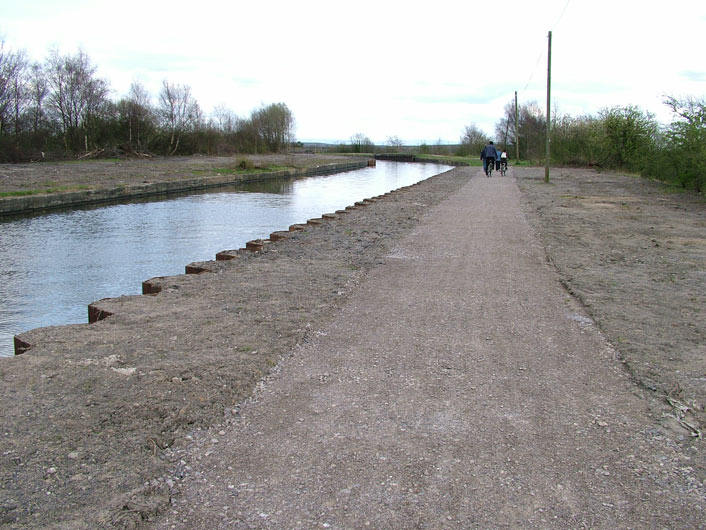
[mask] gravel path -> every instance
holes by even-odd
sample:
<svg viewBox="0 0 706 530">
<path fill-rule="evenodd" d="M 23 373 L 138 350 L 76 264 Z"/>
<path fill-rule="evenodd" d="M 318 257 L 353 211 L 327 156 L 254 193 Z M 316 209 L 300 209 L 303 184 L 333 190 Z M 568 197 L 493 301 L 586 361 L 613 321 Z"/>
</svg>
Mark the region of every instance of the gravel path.
<svg viewBox="0 0 706 530">
<path fill-rule="evenodd" d="M 689 466 L 689 455 L 656 432 L 644 392 L 634 385 L 605 338 L 561 284 L 522 212 L 519 190 L 512 178 L 485 178 L 478 168 L 463 168 L 469 183 L 426 214 L 419 225 L 398 243 L 313 338 L 286 357 L 234 419 L 220 427 L 194 435 L 192 445 L 180 450 L 179 477 L 170 507 L 153 528 L 487 528 L 491 527 L 582 528 L 702 528 L 706 503 Z"/>
</svg>

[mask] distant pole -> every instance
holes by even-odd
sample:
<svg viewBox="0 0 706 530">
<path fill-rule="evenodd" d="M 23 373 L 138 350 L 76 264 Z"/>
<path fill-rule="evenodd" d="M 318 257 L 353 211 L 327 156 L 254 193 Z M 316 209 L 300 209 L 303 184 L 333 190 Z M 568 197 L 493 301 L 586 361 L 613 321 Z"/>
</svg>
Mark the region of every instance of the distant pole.
<svg viewBox="0 0 706 530">
<path fill-rule="evenodd" d="M 551 114 L 550 102 L 551 86 L 551 54 L 552 32 L 548 31 L 548 56 L 547 79 L 547 103 L 546 110 L 547 114 L 546 133 L 546 148 L 545 171 L 545 183 L 549 182 L 550 149 L 550 136 Z"/>
<path fill-rule="evenodd" d="M 517 91 L 515 91 L 515 143 L 516 149 L 515 158 L 516 162 L 519 162 L 519 132 L 518 109 L 518 98 Z"/>
</svg>

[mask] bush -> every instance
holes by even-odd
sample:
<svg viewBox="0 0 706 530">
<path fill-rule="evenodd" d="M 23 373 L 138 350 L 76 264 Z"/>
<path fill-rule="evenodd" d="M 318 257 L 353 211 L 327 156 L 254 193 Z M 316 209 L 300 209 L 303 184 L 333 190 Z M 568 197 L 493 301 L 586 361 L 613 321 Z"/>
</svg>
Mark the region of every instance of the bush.
<svg viewBox="0 0 706 530">
<path fill-rule="evenodd" d="M 237 168 L 243 170 L 251 170 L 255 168 L 254 163 L 250 160 L 245 158 L 240 160 L 237 164 Z"/>
</svg>

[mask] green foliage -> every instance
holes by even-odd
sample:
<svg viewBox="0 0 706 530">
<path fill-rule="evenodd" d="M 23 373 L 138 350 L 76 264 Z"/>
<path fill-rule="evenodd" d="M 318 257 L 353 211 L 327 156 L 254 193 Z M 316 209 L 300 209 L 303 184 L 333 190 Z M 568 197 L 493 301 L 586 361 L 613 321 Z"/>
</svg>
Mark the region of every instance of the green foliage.
<svg viewBox="0 0 706 530">
<path fill-rule="evenodd" d="M 258 139 L 266 152 L 277 152 L 282 150 L 294 140 L 293 128 L 294 124 L 294 119 L 292 114 L 285 103 L 278 103 L 262 107 L 254 111 L 250 120 L 254 129 L 257 133 Z"/>
<path fill-rule="evenodd" d="M 676 120 L 670 124 L 659 138 L 658 147 L 655 154 L 643 170 L 644 174 L 669 182 L 675 183 L 684 188 L 702 192 L 706 190 L 706 101 L 700 99 L 688 98 L 681 100 L 672 97 L 668 97 L 665 102 L 672 110 L 676 116 Z"/>
<path fill-rule="evenodd" d="M 199 175 L 211 175 L 215 173 L 217 175 L 233 175 L 254 173 L 274 172 L 293 168 L 279 165 L 256 165 L 250 160 L 245 158 L 240 160 L 232 166 L 220 168 L 198 169 L 193 170 L 193 173 Z"/>
<path fill-rule="evenodd" d="M 51 194 L 60 192 L 75 191 L 90 189 L 90 186 L 52 186 L 39 189 L 23 190 L 4 192 L 0 192 L 0 197 L 3 198 L 16 197 L 29 196 L 43 194 Z"/>
<path fill-rule="evenodd" d="M 351 137 L 350 142 L 350 152 L 355 153 L 373 153 L 375 150 L 375 146 L 370 138 L 361 133 L 356 133 Z"/>
<path fill-rule="evenodd" d="M 653 155 L 655 146 L 654 140 L 660 127 L 652 114 L 644 112 L 636 106 L 627 106 L 601 110 L 599 114 L 602 127 L 603 157 L 603 162 L 605 166 L 622 168 L 638 172 L 644 168 L 647 159 Z"/>
<path fill-rule="evenodd" d="M 251 160 L 247 159 L 242 159 L 237 163 L 237 167 L 241 170 L 249 170 L 254 168 L 254 164 Z"/>
<path fill-rule="evenodd" d="M 420 154 L 415 156 L 415 161 L 438 163 L 442 164 L 446 162 L 455 163 L 460 165 L 477 166 L 482 166 L 482 162 L 478 156 L 464 156 L 442 155 Z"/>
<path fill-rule="evenodd" d="M 603 137 L 601 130 L 602 125 L 599 119 L 589 116 L 583 116 L 576 118 L 569 116 L 565 116 L 554 119 L 551 135 L 551 153 L 552 159 L 566 165 L 587 166 L 599 165 L 604 156 Z"/>
<path fill-rule="evenodd" d="M 702 99 L 668 97 L 665 102 L 675 114 L 675 120 L 667 126 L 660 126 L 652 114 L 634 106 L 608 108 L 601 110 L 597 116 L 554 116 L 551 129 L 551 151 L 552 163 L 563 165 L 592 166 L 623 170 L 637 173 L 700 192 L 706 191 L 706 102 Z M 520 112 L 520 131 L 525 130 L 520 136 L 521 157 L 541 158 L 538 139 L 543 137 L 539 127 L 539 115 L 531 105 Z M 509 138 L 514 134 L 514 124 L 509 124 L 507 115 L 498 126 L 498 132 L 502 127 L 510 131 Z M 538 119 L 533 122 L 532 116 Z"/>
</svg>

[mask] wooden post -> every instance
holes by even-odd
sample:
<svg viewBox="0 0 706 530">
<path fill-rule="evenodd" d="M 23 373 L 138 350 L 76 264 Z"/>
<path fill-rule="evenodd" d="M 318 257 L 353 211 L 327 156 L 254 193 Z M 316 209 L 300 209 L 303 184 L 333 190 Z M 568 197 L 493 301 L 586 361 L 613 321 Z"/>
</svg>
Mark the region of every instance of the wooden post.
<svg viewBox="0 0 706 530">
<path fill-rule="evenodd" d="M 516 163 L 519 162 L 519 131 L 518 108 L 518 100 L 517 91 L 515 91 L 515 142 L 516 150 L 515 157 Z"/>
<path fill-rule="evenodd" d="M 549 183 L 550 148 L 550 138 L 551 116 L 550 98 L 551 90 L 551 54 L 552 32 L 549 30 L 548 37 L 548 56 L 547 79 L 547 102 L 546 147 L 545 172 L 545 183 Z"/>
</svg>

